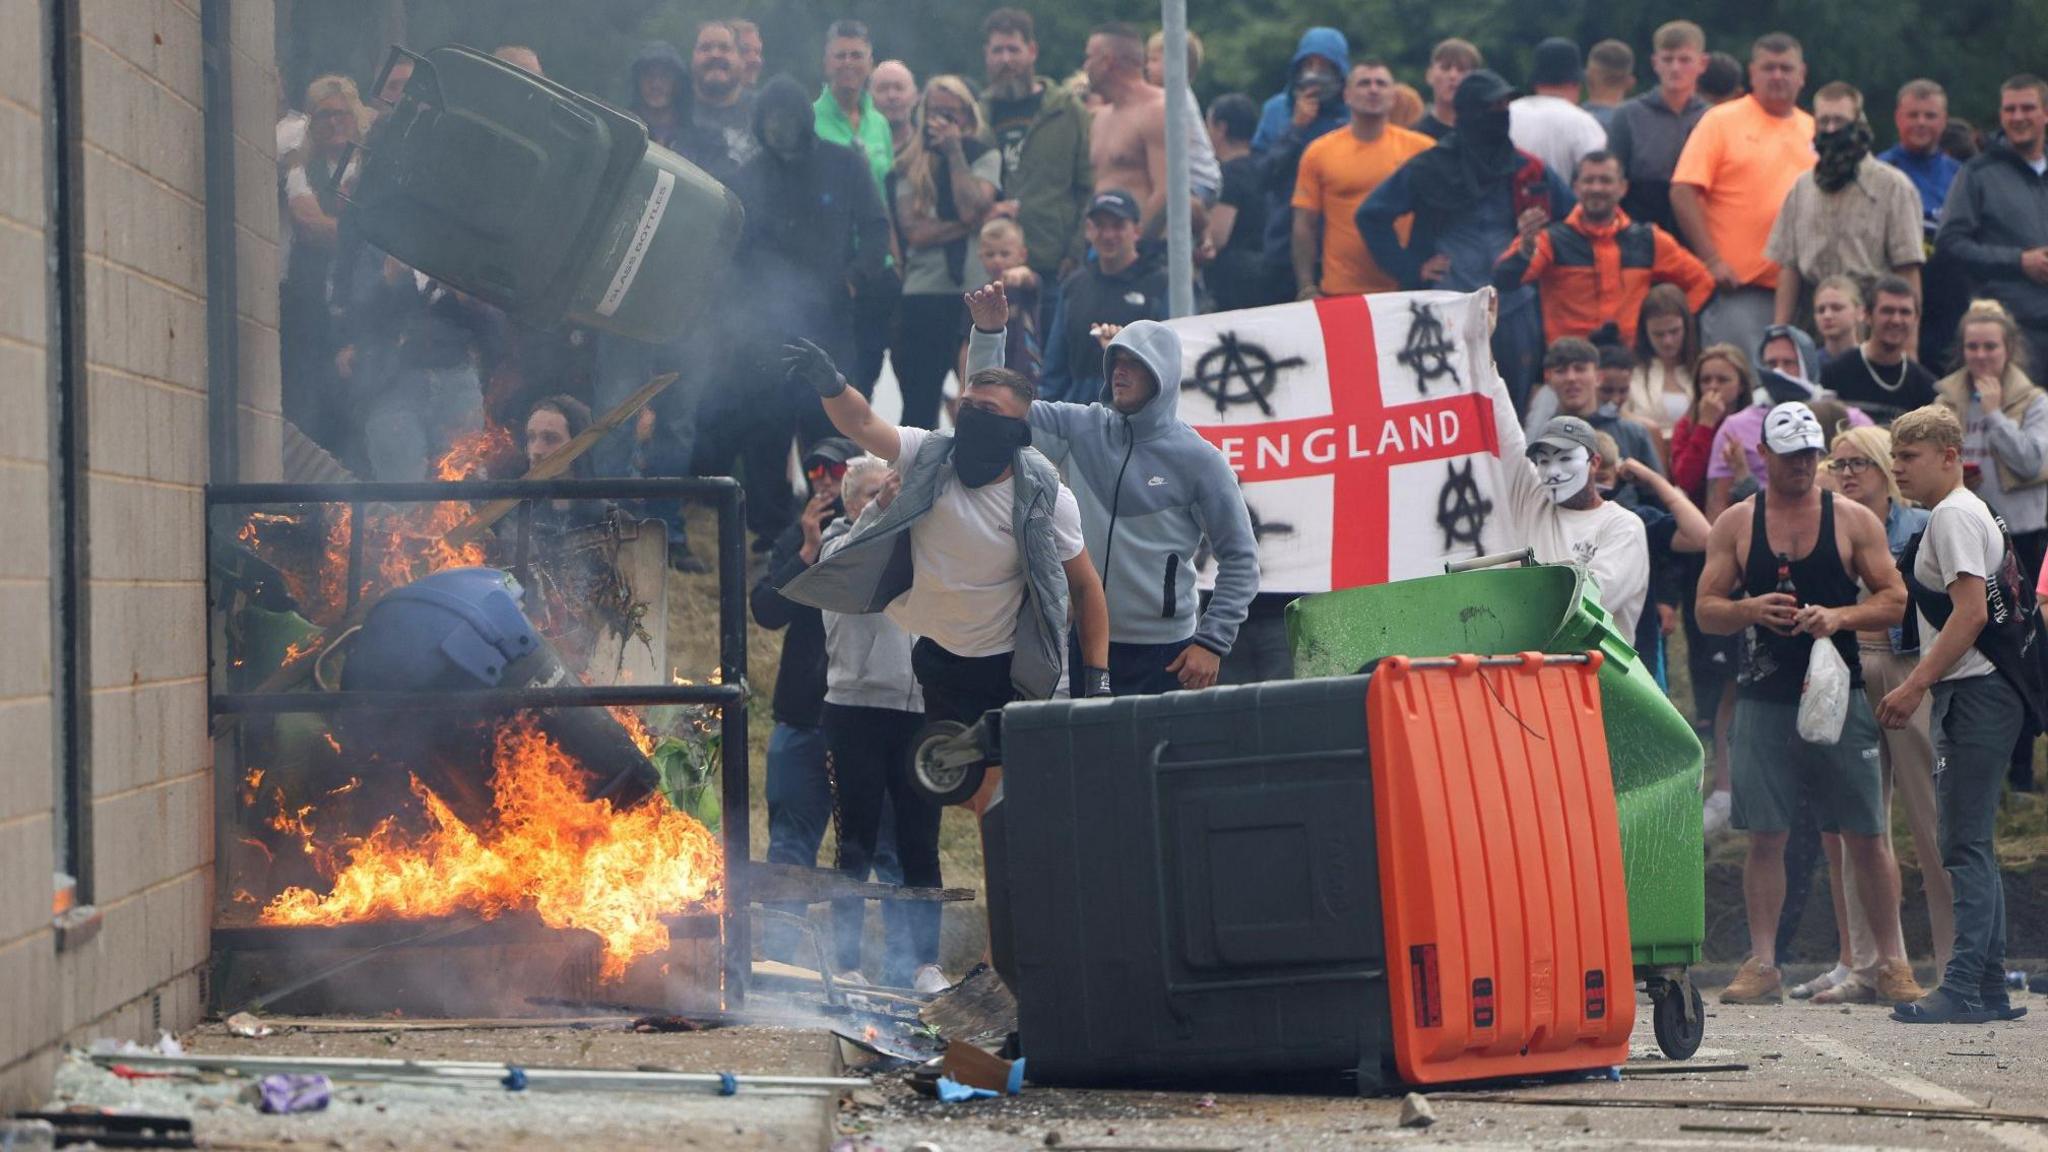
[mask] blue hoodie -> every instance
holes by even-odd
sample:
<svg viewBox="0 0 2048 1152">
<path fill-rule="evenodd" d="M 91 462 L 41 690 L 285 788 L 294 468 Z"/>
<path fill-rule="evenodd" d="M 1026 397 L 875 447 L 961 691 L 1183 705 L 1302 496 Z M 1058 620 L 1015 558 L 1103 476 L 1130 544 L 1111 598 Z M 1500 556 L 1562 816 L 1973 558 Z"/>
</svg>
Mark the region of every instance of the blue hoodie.
<svg viewBox="0 0 2048 1152">
<path fill-rule="evenodd" d="M 1253 154 L 1260 158 L 1262 186 L 1267 198 L 1267 215 L 1263 230 L 1262 263 L 1268 268 L 1291 268 L 1292 197 L 1301 152 L 1315 139 L 1348 123 L 1349 111 L 1341 97 L 1341 87 L 1351 70 L 1346 36 L 1336 28 L 1318 26 L 1305 31 L 1290 62 L 1287 81 L 1283 89 L 1265 102 L 1252 142 Z M 1294 78 L 1303 61 L 1311 57 L 1322 57 L 1337 65 L 1340 96 L 1319 108 L 1317 118 L 1304 128 L 1296 130 L 1292 121 L 1295 98 Z"/>
<path fill-rule="evenodd" d="M 1035 402 L 1029 416 L 1035 447 L 1060 467 L 1079 504 L 1088 552 L 1104 578 L 1113 643 L 1154 645 L 1194 642 L 1222 657 L 1228 654 L 1259 585 L 1256 541 L 1237 479 L 1219 451 L 1177 417 L 1183 364 L 1179 335 L 1158 321 L 1138 320 L 1124 327 L 1104 354 L 1103 384 L 1096 404 Z M 1128 417 L 1114 408 L 1108 381 L 1110 357 L 1119 349 L 1136 356 L 1150 368 L 1160 387 L 1144 408 Z M 971 329 L 967 365 L 969 373 L 1003 364 L 1004 334 Z M 1215 586 L 1207 612 L 1198 618 L 1194 560 L 1205 536 L 1218 562 Z"/>
</svg>

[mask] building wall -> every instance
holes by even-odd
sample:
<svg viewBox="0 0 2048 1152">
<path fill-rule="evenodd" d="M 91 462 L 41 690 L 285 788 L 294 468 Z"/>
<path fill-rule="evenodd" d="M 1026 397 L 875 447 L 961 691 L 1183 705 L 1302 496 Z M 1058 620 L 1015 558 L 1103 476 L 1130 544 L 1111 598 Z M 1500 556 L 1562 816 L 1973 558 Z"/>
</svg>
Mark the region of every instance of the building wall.
<svg viewBox="0 0 2048 1152">
<path fill-rule="evenodd" d="M 61 949 L 51 923 L 55 798 L 51 637 L 47 333 L 42 14 L 38 0 L 0 0 L 0 413 L 0 615 L 8 642 L 0 647 L 0 1114 L 45 1095 L 62 1043 L 106 1036 L 146 1041 L 199 1020 L 212 905 L 213 776 L 206 710 L 207 636 L 202 495 L 209 468 L 206 199 L 209 193 L 236 198 L 242 479 L 276 479 L 280 428 L 277 349 L 274 19 L 270 0 L 233 0 L 231 20 L 235 188 L 206 188 L 200 0 L 81 0 L 85 380 L 89 570 L 91 897 L 103 920 L 87 941 Z"/>
</svg>

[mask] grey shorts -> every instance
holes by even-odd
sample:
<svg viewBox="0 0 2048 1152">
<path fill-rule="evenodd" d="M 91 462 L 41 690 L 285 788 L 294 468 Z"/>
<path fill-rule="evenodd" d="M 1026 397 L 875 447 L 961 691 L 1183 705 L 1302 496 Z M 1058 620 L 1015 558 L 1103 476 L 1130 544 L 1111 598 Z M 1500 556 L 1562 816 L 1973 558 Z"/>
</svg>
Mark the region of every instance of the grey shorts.
<svg viewBox="0 0 2048 1152">
<path fill-rule="evenodd" d="M 1807 743 L 1797 733 L 1797 705 L 1737 698 L 1730 741 L 1731 826 L 1753 832 L 1789 832 L 1803 794 L 1817 805 L 1815 814 L 1823 831 L 1870 837 L 1888 832 L 1877 721 L 1863 692 L 1850 693 L 1850 706 L 1839 743 L 1829 746 Z"/>
</svg>

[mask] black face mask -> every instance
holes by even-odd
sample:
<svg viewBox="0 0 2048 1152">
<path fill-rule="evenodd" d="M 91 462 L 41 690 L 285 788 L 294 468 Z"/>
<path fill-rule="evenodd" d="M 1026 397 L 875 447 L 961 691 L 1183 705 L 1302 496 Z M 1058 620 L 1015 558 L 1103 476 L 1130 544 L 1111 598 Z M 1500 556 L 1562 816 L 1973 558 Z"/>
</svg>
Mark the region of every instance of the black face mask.
<svg viewBox="0 0 2048 1152">
<path fill-rule="evenodd" d="M 1814 172 L 1816 184 L 1825 192 L 1839 191 L 1853 181 L 1861 161 L 1869 152 L 1873 137 L 1869 124 L 1860 119 L 1856 122 L 1832 131 L 1816 133 L 1815 142 L 1818 159 Z"/>
<path fill-rule="evenodd" d="M 966 487 L 977 488 L 996 480 L 1001 473 L 1012 465 L 1016 452 L 1030 444 L 1031 432 L 1027 420 L 999 415 L 974 406 L 962 404 L 956 419 L 955 444 L 952 460 L 955 472 Z"/>
</svg>

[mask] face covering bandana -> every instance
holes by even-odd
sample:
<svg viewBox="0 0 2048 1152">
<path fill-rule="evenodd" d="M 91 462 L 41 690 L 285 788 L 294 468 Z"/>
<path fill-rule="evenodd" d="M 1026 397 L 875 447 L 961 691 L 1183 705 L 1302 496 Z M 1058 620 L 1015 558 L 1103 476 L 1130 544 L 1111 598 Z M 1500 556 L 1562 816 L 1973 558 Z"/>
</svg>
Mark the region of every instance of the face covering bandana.
<svg viewBox="0 0 2048 1152">
<path fill-rule="evenodd" d="M 1847 187 L 1854 179 L 1861 160 L 1868 154 L 1873 138 L 1872 129 L 1860 117 L 1856 122 L 1839 129 L 1816 134 L 1815 142 L 1818 159 L 1814 172 L 1816 184 L 1822 191 L 1832 193 Z"/>
<path fill-rule="evenodd" d="M 1575 497 L 1585 488 L 1590 476 L 1590 456 L 1583 447 L 1559 449 L 1544 445 L 1536 448 L 1531 458 L 1545 491 L 1554 504 L 1563 504 Z"/>
<path fill-rule="evenodd" d="M 1016 452 L 1030 444 L 1031 432 L 1027 420 L 999 415 L 964 403 L 958 413 L 952 462 L 956 473 L 964 486 L 978 488 L 993 481 L 1012 464 Z"/>
<path fill-rule="evenodd" d="M 1604 401 L 1599 404 L 1596 415 L 1603 419 L 1618 419 L 1621 414 L 1620 404 L 1612 401 Z"/>
</svg>

